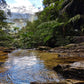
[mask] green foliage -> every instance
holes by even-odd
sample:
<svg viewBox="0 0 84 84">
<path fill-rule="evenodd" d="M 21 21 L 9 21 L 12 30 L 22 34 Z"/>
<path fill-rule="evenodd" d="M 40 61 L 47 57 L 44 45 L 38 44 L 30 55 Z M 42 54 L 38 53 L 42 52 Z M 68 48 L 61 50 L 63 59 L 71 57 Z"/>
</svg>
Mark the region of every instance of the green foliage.
<svg viewBox="0 0 84 84">
<path fill-rule="evenodd" d="M 19 31 L 17 39 L 15 42 L 17 46 L 24 48 L 31 48 L 36 47 L 42 45 L 46 45 L 52 47 L 65 45 L 71 43 L 69 42 L 73 42 L 72 40 L 73 36 L 76 36 L 82 34 L 80 35 L 84 35 L 83 33 L 84 31 L 83 19 L 81 22 L 81 16 L 80 12 L 78 13 L 77 14 L 78 7 L 78 3 L 79 1 L 77 0 L 77 6 L 76 4 L 73 4 L 76 3 L 76 0 L 73 0 L 74 1 L 70 0 L 43 0 L 44 10 L 38 13 L 37 12 L 38 18 L 37 20 L 33 22 L 29 22 L 28 20 L 27 25 L 27 26 L 20 31 Z M 72 9 L 74 10 L 74 12 L 72 11 L 71 10 Z M 75 9 L 73 9 L 74 6 Z M 71 11 L 71 15 L 70 12 L 70 11 Z M 67 11 L 64 11 L 65 10 Z M 20 45 L 17 45 L 18 44 Z"/>
<path fill-rule="evenodd" d="M 54 21 L 45 22 L 41 24 L 36 28 L 38 29 L 36 33 L 40 36 L 40 40 L 42 40 L 44 44 L 50 39 L 54 37 L 55 36 L 59 35 L 60 32 L 62 32 L 62 28 L 58 28 L 64 24 L 62 23 L 60 23 L 56 20 Z"/>
<path fill-rule="evenodd" d="M 59 13 L 61 9 L 62 3 L 64 0 L 59 0 L 61 1 L 57 0 L 47 0 L 49 1 L 45 0 L 42 2 L 46 4 L 44 4 L 45 8 L 44 9 L 40 14 L 38 18 L 39 19 L 41 23 L 49 21 L 55 20 L 59 17 Z"/>
<path fill-rule="evenodd" d="M 84 34 L 84 25 L 81 25 L 81 30 Z"/>
<path fill-rule="evenodd" d="M 0 46 L 7 47 L 13 46 L 12 45 L 13 39 L 11 35 L 9 34 L 8 34 L 2 30 L 0 28 Z"/>
<path fill-rule="evenodd" d="M 62 28 L 60 27 L 65 23 L 59 23 L 58 20 L 53 20 L 55 21 L 51 21 L 42 23 L 35 28 L 33 30 L 33 27 L 35 27 L 35 22 L 31 23 L 30 22 L 28 23 L 26 28 L 23 29 L 19 32 L 20 36 L 20 41 L 22 48 L 26 48 L 37 47 L 39 45 L 48 45 L 48 41 L 52 38 L 54 38 L 56 35 L 56 37 L 61 34 L 59 33 L 62 32 Z M 32 24 L 33 26 L 31 29 Z"/>
<path fill-rule="evenodd" d="M 73 22 L 73 23 L 78 21 L 80 19 L 80 15 L 79 14 L 71 18 L 70 19 L 68 22 L 68 23 Z"/>
<path fill-rule="evenodd" d="M 43 0 L 43 5 L 46 7 L 50 5 L 50 4 L 55 2 L 57 0 Z"/>
<path fill-rule="evenodd" d="M 2 29 L 2 27 L 6 27 L 7 26 L 7 22 L 3 21 L 6 20 L 6 17 L 3 10 L 0 10 L 0 29 Z"/>
<path fill-rule="evenodd" d="M 12 44 L 13 38 L 12 37 L 9 33 L 8 24 L 5 20 L 6 20 L 6 15 L 5 17 L 4 11 L 0 10 L 0 46 L 8 47 L 13 45 Z"/>
<path fill-rule="evenodd" d="M 2 20 L 6 19 L 6 17 L 3 10 L 0 10 L 0 21 L 4 21 Z"/>
</svg>

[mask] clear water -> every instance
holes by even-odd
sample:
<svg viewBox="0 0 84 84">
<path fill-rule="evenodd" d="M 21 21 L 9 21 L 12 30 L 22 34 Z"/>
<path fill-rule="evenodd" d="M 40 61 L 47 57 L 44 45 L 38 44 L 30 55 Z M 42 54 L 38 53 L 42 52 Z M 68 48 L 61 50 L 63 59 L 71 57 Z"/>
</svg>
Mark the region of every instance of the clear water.
<svg viewBox="0 0 84 84">
<path fill-rule="evenodd" d="M 37 57 L 37 53 L 38 53 L 40 52 L 36 52 L 31 50 L 25 50 L 17 49 L 19 50 L 14 50 L 13 52 L 8 54 L 8 60 L 7 58 L 3 65 L 1 66 L 0 67 L 1 67 L 7 70 L 4 70 L 6 71 L 0 73 L 0 83 L 9 84 L 30 84 L 32 82 L 38 82 L 43 83 L 47 82 L 45 83 L 52 82 L 59 82 L 59 80 L 55 72 L 47 69 L 45 66 L 43 61 L 41 60 L 40 59 L 38 55 Z"/>
</svg>

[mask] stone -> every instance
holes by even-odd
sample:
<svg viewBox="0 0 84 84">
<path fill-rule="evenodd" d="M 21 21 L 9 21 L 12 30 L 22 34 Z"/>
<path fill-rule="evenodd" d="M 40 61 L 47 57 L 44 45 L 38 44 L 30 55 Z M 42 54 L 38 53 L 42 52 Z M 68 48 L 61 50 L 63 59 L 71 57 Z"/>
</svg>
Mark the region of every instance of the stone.
<svg viewBox="0 0 84 84">
<path fill-rule="evenodd" d="M 0 62 L 0 67 L 3 63 L 4 65 L 4 62 Z"/>
<path fill-rule="evenodd" d="M 71 64 L 60 64 L 53 68 L 53 70 L 54 70 L 58 73 L 62 75 L 63 77 L 68 78 L 82 80 L 84 80 L 84 62 L 75 62 Z"/>
<path fill-rule="evenodd" d="M 4 52 L 6 52 L 9 53 L 13 51 L 9 49 L 5 49 L 5 50 L 2 51 Z"/>
<path fill-rule="evenodd" d="M 36 49 L 41 50 L 49 50 L 50 48 L 51 47 L 44 46 L 40 46 Z"/>
</svg>

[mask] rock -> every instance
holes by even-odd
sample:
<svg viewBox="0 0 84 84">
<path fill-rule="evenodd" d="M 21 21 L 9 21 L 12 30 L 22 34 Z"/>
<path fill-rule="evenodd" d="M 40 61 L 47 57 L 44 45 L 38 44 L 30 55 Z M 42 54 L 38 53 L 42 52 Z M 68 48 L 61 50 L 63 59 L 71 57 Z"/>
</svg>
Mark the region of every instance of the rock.
<svg viewBox="0 0 84 84">
<path fill-rule="evenodd" d="M 52 83 L 45 83 L 33 82 L 29 83 L 32 84 L 54 84 Z"/>
<path fill-rule="evenodd" d="M 84 42 L 84 36 L 78 36 L 74 37 L 74 39 L 75 43 L 79 43 Z"/>
<path fill-rule="evenodd" d="M 13 47 L 11 47 L 7 49 L 11 50 L 15 50 L 17 48 Z"/>
<path fill-rule="evenodd" d="M 5 68 L 0 67 L 0 73 L 4 73 L 9 69 Z M 1 83 L 0 82 L 0 84 L 1 84 Z"/>
<path fill-rule="evenodd" d="M 36 49 L 41 50 L 49 50 L 50 48 L 51 47 L 44 46 L 40 46 Z"/>
<path fill-rule="evenodd" d="M 55 51 L 54 47 L 53 49 L 50 49 L 49 52 L 55 52 Z"/>
<path fill-rule="evenodd" d="M 75 52 L 84 52 L 84 49 L 79 49 Z"/>
<path fill-rule="evenodd" d="M 54 70 L 58 73 L 63 73 L 63 70 L 70 67 L 70 65 L 64 65 L 60 64 L 53 68 L 53 70 Z"/>
<path fill-rule="evenodd" d="M 4 53 L 6 54 L 0 54 L 0 56 L 5 56 L 9 53 Z"/>
<path fill-rule="evenodd" d="M 82 61 L 80 62 L 73 62 L 75 63 L 71 64 L 71 68 L 79 68 L 82 69 L 80 68 L 84 69 L 84 62 Z"/>
<path fill-rule="evenodd" d="M 0 47 L 0 51 L 4 52 L 9 53 L 13 50 L 15 50 L 15 48 L 13 47 L 10 48 Z"/>
<path fill-rule="evenodd" d="M 84 80 L 84 62 L 74 62 L 76 63 L 68 64 L 62 64 L 64 65 L 60 64 L 53 68 L 53 70 L 54 70 L 58 73 L 60 73 L 63 77 L 68 78 L 82 80 Z"/>
<path fill-rule="evenodd" d="M 84 82 L 77 82 L 79 83 L 74 83 L 77 84 L 84 84 Z"/>
<path fill-rule="evenodd" d="M 3 63 L 4 65 L 4 62 L 0 62 L 0 67 Z"/>
<path fill-rule="evenodd" d="M 12 52 L 15 48 L 6 48 L 8 49 L 3 49 L 3 52 L 7 52 L 8 53 Z"/>
<path fill-rule="evenodd" d="M 66 80 L 66 81 L 72 84 L 84 84 L 84 81 L 79 80 L 67 79 Z"/>
<path fill-rule="evenodd" d="M 3 50 L 3 52 L 5 52 L 9 53 L 13 50 L 7 49 Z"/>
<path fill-rule="evenodd" d="M 74 48 L 78 45 L 76 44 L 69 44 L 63 47 L 66 49 L 67 47 L 67 49 L 72 48 Z"/>
<path fill-rule="evenodd" d="M 72 83 L 68 83 L 65 81 L 60 82 L 62 81 L 58 82 L 51 82 L 47 83 L 49 82 L 44 83 L 34 82 L 29 83 L 31 84 L 70 84 Z"/>
</svg>

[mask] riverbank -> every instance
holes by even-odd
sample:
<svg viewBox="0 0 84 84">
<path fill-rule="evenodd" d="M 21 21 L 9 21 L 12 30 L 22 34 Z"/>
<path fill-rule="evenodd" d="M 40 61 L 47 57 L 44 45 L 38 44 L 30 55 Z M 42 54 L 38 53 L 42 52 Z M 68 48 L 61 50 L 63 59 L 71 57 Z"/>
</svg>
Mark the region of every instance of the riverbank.
<svg viewBox="0 0 84 84">
<path fill-rule="evenodd" d="M 0 48 L 0 73 L 4 72 L 8 70 L 7 68 L 2 67 L 4 63 L 5 63 L 8 58 L 8 53 L 12 52 L 14 49 L 14 48 L 1 47 Z"/>
<path fill-rule="evenodd" d="M 64 79 L 62 82 L 62 80 L 58 83 L 54 82 L 56 83 L 51 83 L 53 82 L 49 83 L 49 84 L 84 84 L 84 79 L 83 81 L 84 77 L 84 43 L 80 43 L 78 44 L 71 44 L 64 46 L 53 48 L 51 48 L 43 46 L 38 47 L 38 50 L 34 50 L 35 54 L 36 52 L 37 58 L 38 58 L 43 61 L 44 65 L 50 70 L 52 70 L 56 71 L 56 72 L 58 75 L 59 79 L 63 78 Z M 0 65 L 2 66 L 8 58 L 8 55 L 6 55 L 14 50 L 14 48 L 6 48 L 0 47 Z M 0 73 L 7 71 L 7 69 L 5 68 L 1 68 L 0 71 Z M 36 82 L 32 82 L 31 84 L 41 84 L 37 82 Z M 23 52 L 22 56 L 23 54 L 23 57 L 26 52 Z M 17 54 L 18 57 L 20 53 L 22 52 L 18 52 L 18 56 Z M 48 84 L 48 83 L 41 83 L 43 84 Z"/>
<path fill-rule="evenodd" d="M 66 79 L 66 81 L 70 82 L 66 84 L 84 84 L 84 42 L 81 43 L 77 44 L 71 44 L 64 46 L 53 48 L 45 47 L 41 46 L 37 48 L 42 51 L 49 52 L 52 54 L 53 53 L 55 53 L 55 55 L 53 56 L 51 55 L 52 56 L 46 55 L 47 56 L 49 57 L 45 58 L 45 54 L 43 57 L 41 58 L 45 60 L 45 65 L 49 68 L 53 69 L 54 70 L 59 74 L 63 76 L 62 77 Z M 55 56 L 56 55 L 57 53 L 57 56 Z"/>
</svg>

